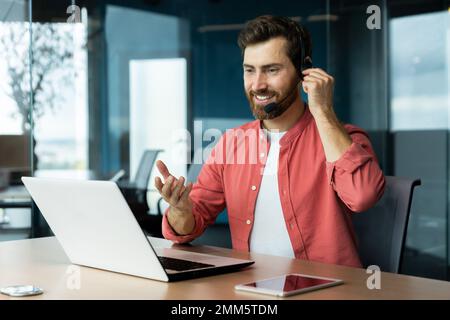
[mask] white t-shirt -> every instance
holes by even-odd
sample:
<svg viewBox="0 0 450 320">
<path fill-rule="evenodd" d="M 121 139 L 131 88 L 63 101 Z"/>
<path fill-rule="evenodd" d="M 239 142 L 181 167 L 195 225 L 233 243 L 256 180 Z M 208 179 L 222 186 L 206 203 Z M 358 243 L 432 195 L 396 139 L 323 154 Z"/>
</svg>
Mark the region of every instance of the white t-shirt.
<svg viewBox="0 0 450 320">
<path fill-rule="evenodd" d="M 270 147 L 259 192 L 256 203 L 253 228 L 250 237 L 250 252 L 260 253 L 294 258 L 295 256 L 286 226 L 284 216 L 282 210 L 278 186 L 278 163 L 280 146 L 279 141 L 286 132 L 272 132 L 265 130 L 270 143 Z"/>
</svg>

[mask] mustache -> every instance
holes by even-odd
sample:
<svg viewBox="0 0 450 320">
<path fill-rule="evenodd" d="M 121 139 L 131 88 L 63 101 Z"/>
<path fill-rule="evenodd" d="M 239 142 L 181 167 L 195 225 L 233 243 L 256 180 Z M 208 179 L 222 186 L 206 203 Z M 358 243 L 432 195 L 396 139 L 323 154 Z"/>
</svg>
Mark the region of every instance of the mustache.
<svg viewBox="0 0 450 320">
<path fill-rule="evenodd" d="M 277 92 L 275 91 L 267 90 L 255 91 L 251 90 L 250 92 L 249 90 L 249 95 L 253 96 L 256 95 L 277 95 Z"/>
</svg>

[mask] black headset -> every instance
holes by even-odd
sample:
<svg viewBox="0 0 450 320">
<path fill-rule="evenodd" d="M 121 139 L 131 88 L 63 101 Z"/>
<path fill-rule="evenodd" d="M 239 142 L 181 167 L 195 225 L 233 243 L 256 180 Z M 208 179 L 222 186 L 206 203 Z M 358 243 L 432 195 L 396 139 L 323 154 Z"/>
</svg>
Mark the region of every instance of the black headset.
<svg viewBox="0 0 450 320">
<path fill-rule="evenodd" d="M 312 68 L 313 64 L 312 63 L 312 59 L 310 55 L 307 55 L 306 48 L 306 44 L 304 37 L 304 32 L 303 27 L 299 24 L 296 23 L 296 28 L 300 35 L 299 41 L 300 40 L 301 51 L 300 64 L 298 69 L 300 73 L 300 78 L 303 79 L 302 71 L 306 70 L 307 69 Z"/>
</svg>

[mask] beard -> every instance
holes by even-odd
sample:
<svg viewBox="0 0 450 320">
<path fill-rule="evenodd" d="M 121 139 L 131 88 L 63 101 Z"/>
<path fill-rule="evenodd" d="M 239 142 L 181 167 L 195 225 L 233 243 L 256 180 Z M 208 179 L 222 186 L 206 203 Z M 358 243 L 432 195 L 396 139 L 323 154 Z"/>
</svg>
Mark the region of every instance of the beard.
<svg viewBox="0 0 450 320">
<path fill-rule="evenodd" d="M 296 83 L 295 86 L 290 88 L 289 92 L 281 96 L 281 94 L 277 92 L 268 90 L 258 91 L 254 91 L 246 92 L 246 96 L 249 102 L 251 111 L 256 120 L 268 120 L 273 119 L 282 115 L 291 105 L 295 100 L 297 98 L 298 92 L 296 89 L 298 83 Z M 264 107 L 270 103 L 260 104 L 256 103 L 254 99 L 254 95 L 271 96 L 276 96 L 275 102 L 277 106 L 273 111 L 269 113 L 265 112 Z"/>
</svg>

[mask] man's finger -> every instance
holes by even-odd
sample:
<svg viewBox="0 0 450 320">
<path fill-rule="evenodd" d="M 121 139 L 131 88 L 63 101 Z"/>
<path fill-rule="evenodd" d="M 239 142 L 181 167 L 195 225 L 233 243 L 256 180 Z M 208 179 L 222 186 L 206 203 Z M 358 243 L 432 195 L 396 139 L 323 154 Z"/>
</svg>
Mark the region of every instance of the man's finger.
<svg viewBox="0 0 450 320">
<path fill-rule="evenodd" d="M 326 77 L 330 77 L 330 76 L 327 72 L 320 68 L 316 68 L 312 71 L 315 73 L 321 74 L 322 76 Z"/>
<path fill-rule="evenodd" d="M 155 177 L 155 186 L 160 193 L 162 192 L 162 189 L 164 185 L 163 184 L 160 178 L 161 177 Z"/>
<path fill-rule="evenodd" d="M 193 184 L 191 181 L 186 187 L 185 191 L 183 192 L 181 196 L 180 201 L 183 200 L 187 200 L 189 196 L 190 191 L 192 190 Z"/>
<path fill-rule="evenodd" d="M 312 75 L 307 75 L 309 76 L 305 76 L 303 82 L 309 83 L 307 82 L 318 82 L 322 80 L 324 79 L 322 79 Z"/>
<path fill-rule="evenodd" d="M 182 182 L 181 186 L 179 190 L 179 195 L 180 197 L 186 188 L 184 184 L 185 182 L 185 178 L 183 176 L 179 176 L 181 177 L 177 180 L 177 182 L 181 180 L 182 180 Z M 174 187 L 178 186 L 176 185 L 171 189 L 174 189 Z"/>
<path fill-rule="evenodd" d="M 325 76 L 329 76 L 325 71 L 320 68 L 309 68 L 311 69 L 306 69 L 302 71 L 302 74 L 306 75 L 307 74 L 313 73 L 314 72 L 319 73 Z"/>
<path fill-rule="evenodd" d="M 308 87 L 312 86 L 316 86 L 318 82 L 313 80 L 306 80 L 302 82 L 302 86 L 305 88 L 306 87 L 310 88 Z"/>
<path fill-rule="evenodd" d="M 184 179 L 182 176 L 175 185 L 175 187 L 172 192 L 171 198 L 170 199 L 170 203 L 174 205 L 175 205 L 178 203 L 180 196 L 180 191 L 182 187 L 183 185 L 184 187 Z"/>
<path fill-rule="evenodd" d="M 175 179 L 171 176 L 170 176 L 165 183 L 162 189 L 162 196 L 165 197 L 165 200 L 169 199 L 171 197 L 172 191 L 172 184 L 174 180 Z"/>
<path fill-rule="evenodd" d="M 308 94 L 309 89 L 310 90 L 314 90 L 314 88 L 317 84 L 317 82 L 316 81 L 306 80 L 302 82 L 302 86 L 304 91 Z"/>
<path fill-rule="evenodd" d="M 318 73 L 313 73 L 315 72 L 311 73 L 304 77 L 304 79 L 315 79 L 327 81 L 328 79 L 328 78 Z"/>
<path fill-rule="evenodd" d="M 169 171 L 167 167 L 162 160 L 157 160 L 156 165 L 158 169 L 162 175 L 165 180 L 170 176 L 171 176 Z"/>
</svg>

